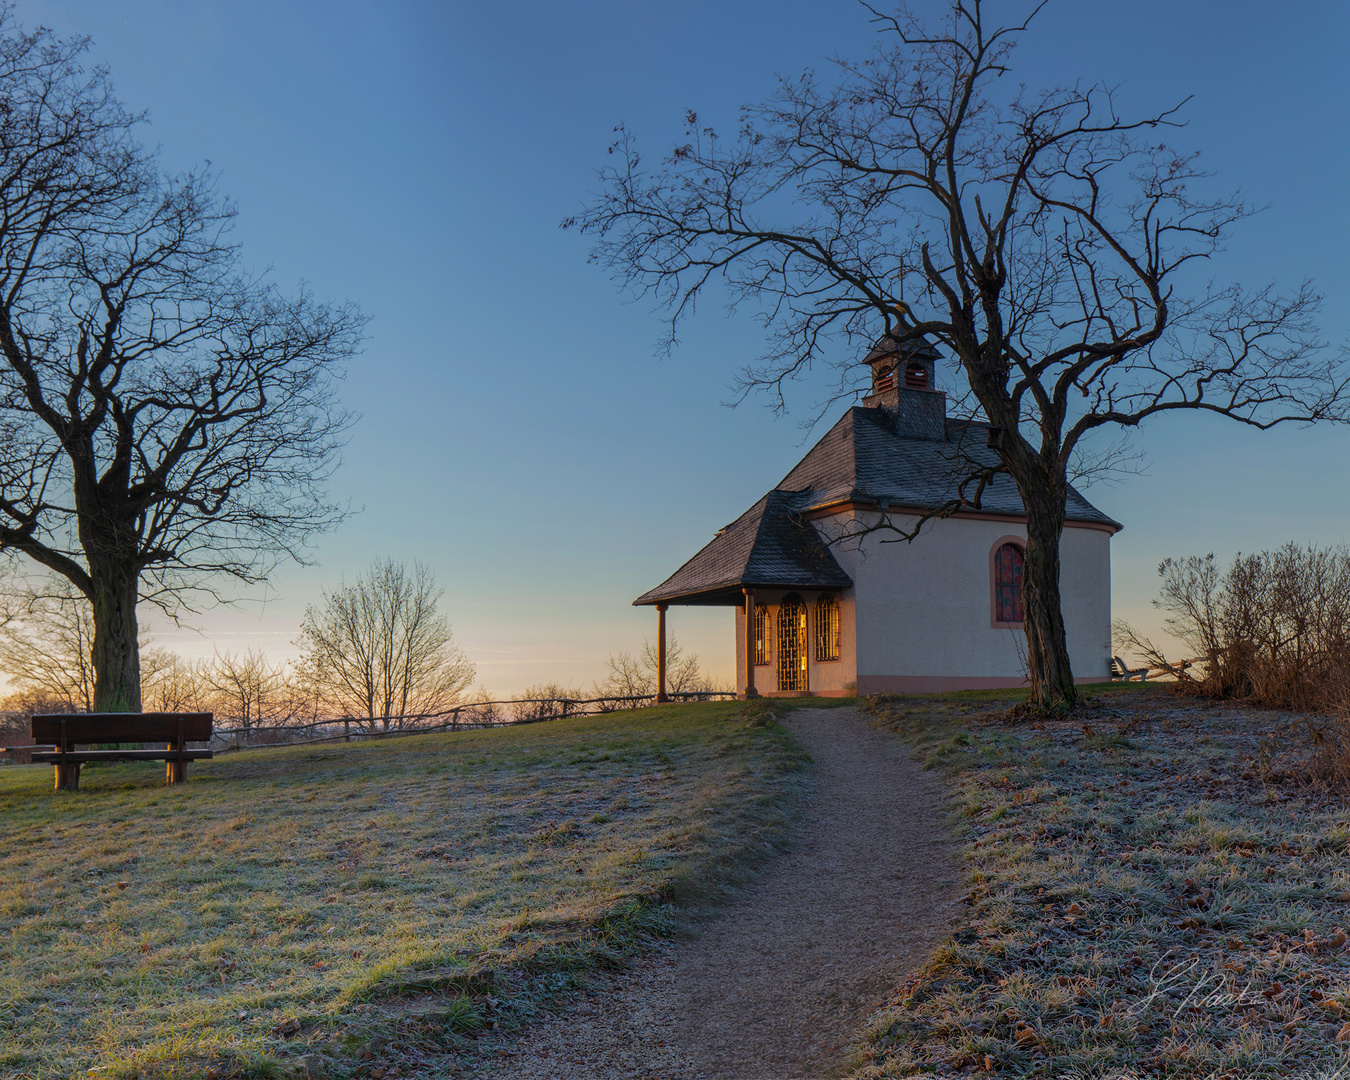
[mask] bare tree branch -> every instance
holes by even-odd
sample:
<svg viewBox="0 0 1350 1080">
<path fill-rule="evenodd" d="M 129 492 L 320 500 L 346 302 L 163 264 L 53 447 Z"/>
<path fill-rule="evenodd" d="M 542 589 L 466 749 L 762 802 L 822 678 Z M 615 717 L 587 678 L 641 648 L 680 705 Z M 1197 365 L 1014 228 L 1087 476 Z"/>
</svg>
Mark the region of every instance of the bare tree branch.
<svg viewBox="0 0 1350 1080">
<path fill-rule="evenodd" d="M 227 600 L 221 581 L 262 581 L 279 558 L 303 559 L 312 537 L 340 521 L 346 510 L 324 491 L 352 417 L 334 397 L 344 364 L 361 346 L 364 320 L 354 305 L 319 303 L 304 288 L 294 297 L 242 269 L 238 248 L 227 239 L 236 212 L 208 172 L 169 175 L 135 137 L 141 118 L 126 112 L 113 96 L 106 71 L 81 67 L 86 39 L 63 40 L 44 29 L 26 33 L 0 12 L 0 282 L 0 549 L 18 552 L 69 580 L 93 605 L 98 708 L 136 708 L 140 700 L 135 607 L 141 597 L 173 614 L 196 594 Z"/>
<path fill-rule="evenodd" d="M 953 379 L 994 431 L 1000 466 L 1015 482 L 1027 512 L 1027 636 L 1032 693 L 1045 703 L 1075 701 L 1059 599 L 1059 545 L 1071 472 L 1119 462 L 1120 452 L 1087 443 L 1100 428 L 1130 428 L 1167 411 L 1212 412 L 1261 429 L 1292 421 L 1347 420 L 1346 354 L 1325 349 L 1316 324 L 1319 298 L 1308 283 L 1291 292 L 1211 281 L 1207 266 L 1251 208 L 1238 194 L 1217 192 L 1194 152 L 1165 142 L 1182 128 L 1179 103 L 1133 119 L 1122 116 L 1110 86 L 1077 84 L 1036 91 L 1012 83 L 1011 49 L 1042 10 L 1038 3 L 1004 28 L 986 25 L 983 0 L 962 0 L 941 29 L 928 28 L 903 8 L 895 16 L 867 7 L 890 41 L 863 61 L 835 60 L 833 77 L 783 78 L 769 99 L 743 109 L 735 138 L 724 139 L 690 112 L 685 139 L 653 168 L 645 164 L 632 134 L 620 126 L 594 202 L 562 224 L 594 239 L 592 258 L 631 293 L 653 298 L 671 313 L 665 343 L 673 346 L 679 324 L 712 289 L 736 308 L 747 304 L 767 328 L 767 353 L 740 376 L 739 396 L 758 390 L 783 410 L 785 385 L 823 366 L 840 370 L 838 396 L 857 393 L 856 353 L 885 334 L 902 343 L 936 342 L 953 357 Z M 909 538 L 915 529 L 881 508 L 869 527 Z M 924 521 L 959 510 L 966 496 L 925 511 Z M 971 491 L 978 490 L 986 465 L 971 472 Z"/>
</svg>

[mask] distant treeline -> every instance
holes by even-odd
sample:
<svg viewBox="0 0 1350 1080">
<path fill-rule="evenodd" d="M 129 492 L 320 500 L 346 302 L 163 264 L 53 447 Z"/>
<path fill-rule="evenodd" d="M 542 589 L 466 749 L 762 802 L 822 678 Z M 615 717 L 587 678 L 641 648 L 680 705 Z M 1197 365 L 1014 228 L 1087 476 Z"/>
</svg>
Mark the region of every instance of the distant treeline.
<svg viewBox="0 0 1350 1080">
<path fill-rule="evenodd" d="M 379 732 L 438 722 L 458 707 L 466 722 L 508 722 L 557 715 L 561 702 L 592 698 L 635 699 L 656 693 L 656 648 L 648 643 L 637 656 L 623 651 L 608 657 L 608 675 L 589 690 L 552 683 L 533 685 L 503 704 L 483 686 L 472 690 L 477 669 L 455 642 L 448 622 L 436 612 L 441 593 L 429 568 L 378 559 L 364 575 L 323 594 L 322 604 L 308 608 L 296 643 L 302 652 L 297 660 L 277 661 L 255 648 L 193 660 L 143 642 L 140 654 L 143 711 L 208 711 L 215 714 L 217 728 L 256 731 L 347 719 L 360 731 Z M 88 711 L 92 708 L 94 677 L 91 658 L 93 624 L 88 602 L 62 579 L 36 585 L 10 585 L 0 612 L 0 669 L 17 690 L 0 701 L 0 731 L 12 737 L 26 731 L 30 714 Z M 727 690 L 704 678 L 697 659 L 672 638 L 667 647 L 667 690 L 672 693 Z"/>
</svg>

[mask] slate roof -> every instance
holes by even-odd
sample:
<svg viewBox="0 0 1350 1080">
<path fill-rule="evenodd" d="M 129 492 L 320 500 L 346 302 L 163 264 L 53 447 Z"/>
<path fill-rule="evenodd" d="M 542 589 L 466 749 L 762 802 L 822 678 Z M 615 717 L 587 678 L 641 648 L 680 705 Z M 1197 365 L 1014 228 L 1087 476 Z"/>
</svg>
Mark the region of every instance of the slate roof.
<svg viewBox="0 0 1350 1080">
<path fill-rule="evenodd" d="M 903 341 L 887 332 L 874 345 L 862 362 L 867 363 L 889 357 L 940 360 L 940 355 L 924 337 Z"/>
<path fill-rule="evenodd" d="M 998 466 L 998 453 L 987 446 L 989 425 L 981 422 L 948 419 L 945 423 L 946 441 L 913 437 L 897 433 L 886 410 L 855 407 L 849 410 L 776 487 L 791 491 L 810 490 L 811 496 L 802 507 L 804 513 L 843 501 L 856 501 L 923 510 L 939 507 L 960 495 L 959 484 L 976 468 Z M 979 512 L 1021 516 L 1025 509 L 1011 477 L 1000 473 L 982 491 Z M 1122 527 L 1070 487 L 1066 505 L 1066 519 L 1101 524 L 1117 530 Z M 966 496 L 973 499 L 975 486 L 967 486 Z"/>
<path fill-rule="evenodd" d="M 718 532 L 714 539 L 661 585 L 635 600 L 634 605 L 651 604 L 675 598 L 686 604 L 724 604 L 738 602 L 744 587 L 815 588 L 843 588 L 853 584 L 810 524 L 799 516 L 811 492 L 792 492 L 774 489 L 735 521 Z"/>
<path fill-rule="evenodd" d="M 998 465 L 997 452 L 987 447 L 987 423 L 946 419 L 945 439 L 918 437 L 898 429 L 894 415 L 882 409 L 852 407 L 780 483 L 661 584 L 633 601 L 636 606 L 672 601 L 688 604 L 728 604 L 738 602 L 743 587 L 782 588 L 843 588 L 852 584 L 804 515 L 848 501 L 919 510 L 934 509 L 958 496 L 958 482 L 971 474 L 971 466 Z M 1021 516 L 1025 511 L 1012 479 L 1000 473 L 982 492 L 980 510 L 968 506 L 966 512 Z M 1066 508 L 1066 520 L 1095 523 L 1116 530 L 1122 527 L 1070 488 Z M 973 484 L 965 494 L 974 496 Z"/>
</svg>

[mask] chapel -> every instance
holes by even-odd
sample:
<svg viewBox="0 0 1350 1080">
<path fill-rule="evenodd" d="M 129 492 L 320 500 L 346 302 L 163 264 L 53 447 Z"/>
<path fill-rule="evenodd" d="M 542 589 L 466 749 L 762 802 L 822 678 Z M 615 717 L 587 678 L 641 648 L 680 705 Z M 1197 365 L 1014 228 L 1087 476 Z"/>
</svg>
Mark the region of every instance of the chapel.
<svg viewBox="0 0 1350 1080">
<path fill-rule="evenodd" d="M 927 522 L 912 542 L 895 542 L 896 532 L 868 531 L 884 507 L 895 524 L 909 530 L 922 514 L 959 498 L 973 467 L 998 465 L 988 423 L 946 417 L 946 395 L 936 384 L 937 351 L 926 341 L 900 342 L 885 334 L 863 360 L 871 367 L 871 391 L 818 441 L 787 476 L 669 577 L 633 602 L 657 607 L 660 641 L 665 642 L 665 612 L 669 605 L 713 605 L 734 608 L 738 690 L 742 696 L 837 696 L 1014 687 L 1027 684 L 1022 594 L 1025 535 L 1025 509 L 1012 479 L 999 472 L 981 491 L 978 508 L 968 500 L 950 516 Z M 1104 681 L 1110 672 L 1110 539 L 1122 527 L 1070 487 L 1061 550 L 1061 594 L 1070 659 L 1078 682 Z"/>
</svg>

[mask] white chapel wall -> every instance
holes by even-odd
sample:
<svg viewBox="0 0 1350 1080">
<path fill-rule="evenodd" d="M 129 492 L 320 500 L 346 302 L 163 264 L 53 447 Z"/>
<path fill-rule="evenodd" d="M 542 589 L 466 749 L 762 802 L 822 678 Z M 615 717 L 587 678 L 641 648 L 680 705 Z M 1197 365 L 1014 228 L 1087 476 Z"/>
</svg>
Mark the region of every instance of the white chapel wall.
<svg viewBox="0 0 1350 1080">
<path fill-rule="evenodd" d="M 839 543 L 831 550 L 853 582 L 857 692 L 925 692 L 969 688 L 1023 685 L 1026 676 L 1025 639 L 1022 630 L 993 627 L 990 554 L 1001 537 L 1025 538 L 1025 528 L 1017 522 L 954 518 L 929 523 L 914 543 L 883 543 L 880 532 L 867 537 L 860 546 Z M 1100 681 L 1108 676 L 1110 651 L 1110 536 L 1105 530 L 1067 526 L 1061 546 L 1061 589 L 1069 651 L 1075 675 L 1080 681 Z M 817 523 L 823 534 L 846 523 L 841 517 Z"/>
</svg>

